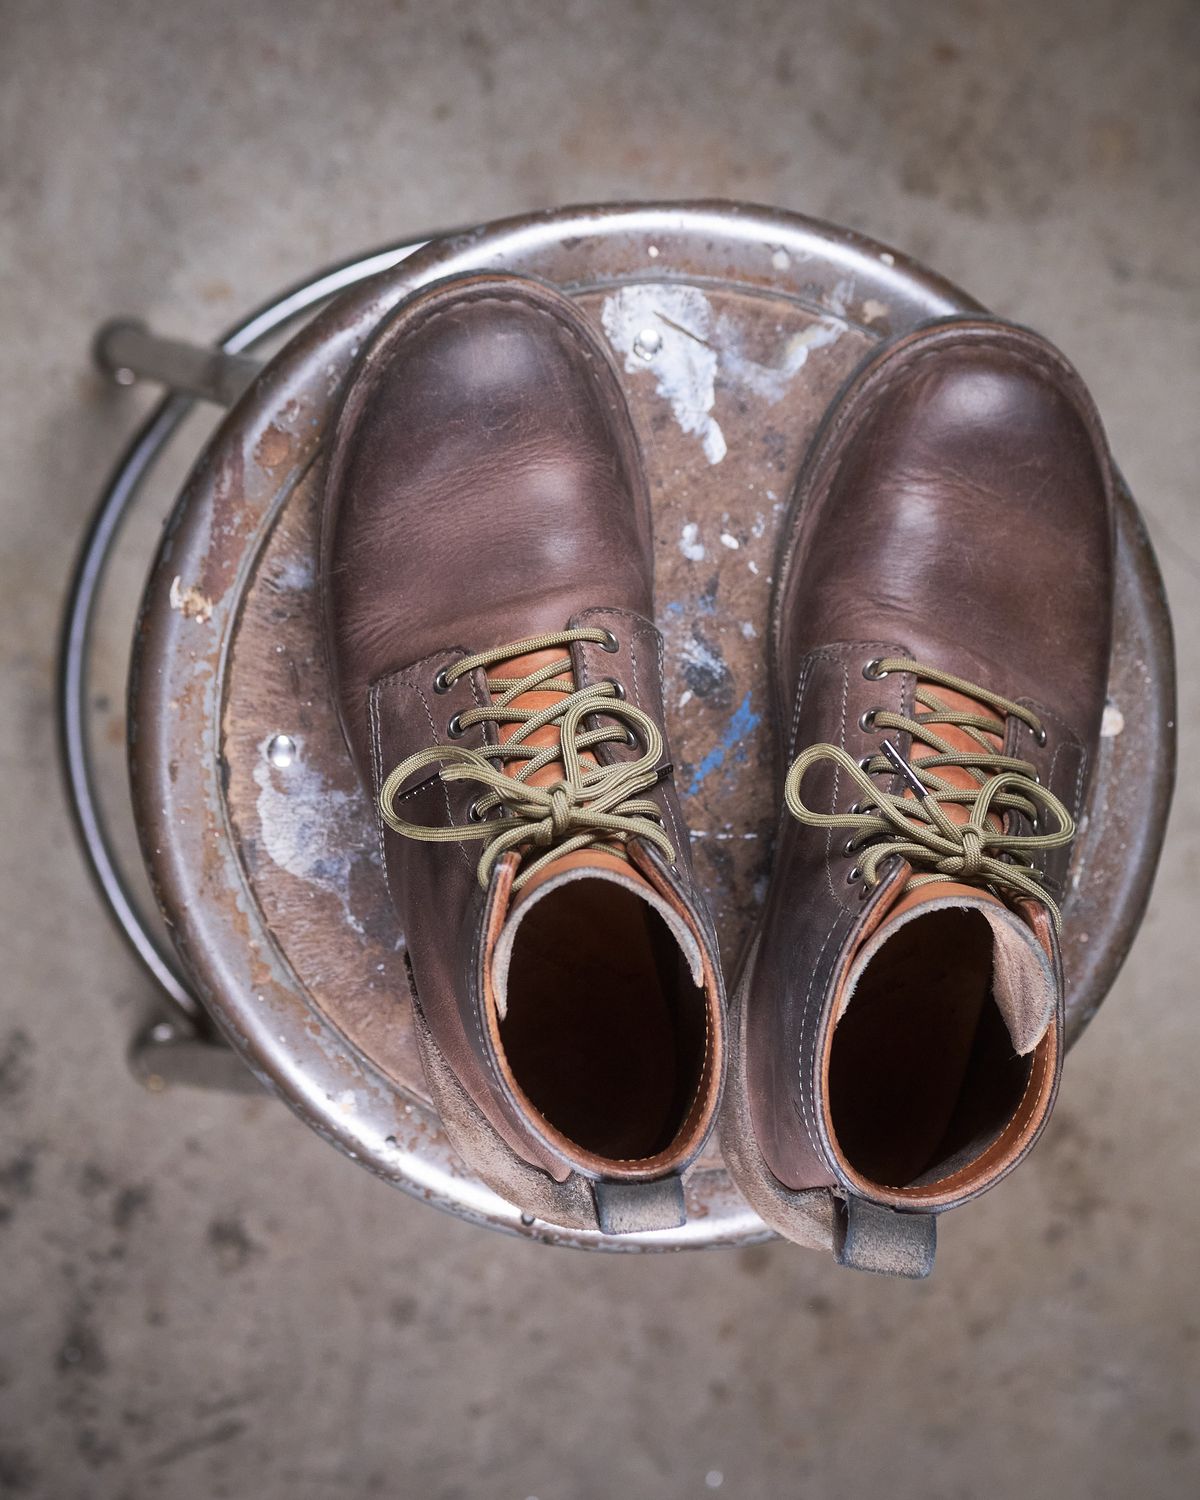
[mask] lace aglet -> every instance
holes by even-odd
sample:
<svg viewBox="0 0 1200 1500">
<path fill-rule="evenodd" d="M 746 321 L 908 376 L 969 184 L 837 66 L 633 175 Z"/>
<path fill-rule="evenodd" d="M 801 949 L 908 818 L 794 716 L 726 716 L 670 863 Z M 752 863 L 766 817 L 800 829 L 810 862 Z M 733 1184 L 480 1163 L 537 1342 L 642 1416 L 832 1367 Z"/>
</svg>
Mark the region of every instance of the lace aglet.
<svg viewBox="0 0 1200 1500">
<path fill-rule="evenodd" d="M 924 800 L 928 795 L 928 790 L 921 781 L 913 767 L 890 740 L 886 738 L 881 741 L 882 753 L 894 768 L 904 779 L 915 796 L 920 800 Z"/>
</svg>

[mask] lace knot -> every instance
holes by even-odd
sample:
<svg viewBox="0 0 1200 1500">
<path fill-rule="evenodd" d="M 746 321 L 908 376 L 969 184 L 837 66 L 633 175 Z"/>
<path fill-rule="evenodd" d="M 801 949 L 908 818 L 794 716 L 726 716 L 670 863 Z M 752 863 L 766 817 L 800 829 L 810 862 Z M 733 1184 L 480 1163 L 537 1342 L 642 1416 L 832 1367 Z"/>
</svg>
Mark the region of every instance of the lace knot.
<svg viewBox="0 0 1200 1500">
<path fill-rule="evenodd" d="M 441 743 L 408 757 L 389 774 L 379 793 L 379 810 L 387 826 L 406 837 L 425 842 L 484 841 L 477 877 L 485 889 L 498 858 L 510 851 L 521 853 L 531 846 L 547 851 L 524 866 L 513 885 L 517 890 L 548 862 L 569 852 L 597 845 L 622 858 L 629 838 L 639 838 L 657 847 L 670 863 L 676 851 L 660 826 L 657 804 L 639 795 L 655 787 L 670 768 L 658 765 L 665 741 L 656 723 L 605 681 L 577 689 L 569 655 L 518 678 L 488 678 L 492 702 L 457 715 L 459 730 L 483 723 L 515 727 L 506 738 L 477 750 Z M 400 789 L 418 772 L 432 765 L 444 785 L 470 780 L 486 789 L 476 804 L 478 820 L 468 825 L 432 826 L 410 823 L 397 815 L 395 804 Z M 612 651 L 614 638 L 606 629 L 574 628 L 553 634 L 532 638 L 459 659 L 438 674 L 447 687 L 473 670 L 579 642 L 592 642 Z M 591 750 L 609 742 L 640 745 L 642 753 L 635 758 L 601 765 Z M 552 706 L 537 711 L 515 706 L 521 697 L 537 691 L 561 695 Z M 564 776 L 548 787 L 536 784 L 530 779 L 557 760 Z M 535 743 L 533 735 L 550 726 L 559 732 L 553 743 Z M 516 773 L 492 762 L 524 761 Z"/>
<path fill-rule="evenodd" d="M 911 673 L 919 679 L 914 698 L 923 711 L 910 716 L 885 710 L 872 711 L 871 721 L 878 729 L 893 729 L 929 746 L 934 754 L 919 760 L 906 760 L 889 740 L 883 741 L 883 753 L 860 762 L 832 743 L 809 746 L 792 764 L 785 783 L 785 806 L 805 825 L 854 830 L 855 857 L 868 888 L 878 884 L 880 863 L 899 856 L 915 870 L 905 889 L 940 880 L 978 882 L 1001 894 L 1037 899 L 1048 909 L 1057 930 L 1062 916 L 1032 862 L 1035 853 L 1064 846 L 1072 840 L 1076 827 L 1065 805 L 1040 782 L 1033 764 L 995 749 L 1004 738 L 1005 724 L 983 713 L 953 710 L 930 691 L 928 683 L 942 686 L 1026 724 L 1043 741 L 1040 722 L 1032 710 L 961 679 L 906 658 L 883 658 L 868 664 L 868 677 L 877 678 L 892 672 Z M 819 813 L 804 803 L 800 788 L 806 772 L 820 760 L 833 762 L 862 793 L 851 812 Z M 906 788 L 897 794 L 883 790 L 871 777 L 899 772 Z M 953 744 L 934 730 L 940 724 L 963 731 L 971 747 Z M 950 765 L 970 774 L 967 786 L 939 773 Z M 970 810 L 964 822 L 949 818 L 946 806 Z M 1032 831 L 1022 832 L 1022 819 Z"/>
<path fill-rule="evenodd" d="M 575 809 L 574 796 L 564 782 L 550 789 L 549 798 L 548 836 L 544 842 L 548 842 L 565 837 L 570 830 Z"/>
<path fill-rule="evenodd" d="M 958 863 L 960 873 L 969 879 L 977 877 L 983 872 L 984 848 L 982 836 L 978 829 L 969 824 L 963 826 L 960 831 L 962 853 Z"/>
</svg>

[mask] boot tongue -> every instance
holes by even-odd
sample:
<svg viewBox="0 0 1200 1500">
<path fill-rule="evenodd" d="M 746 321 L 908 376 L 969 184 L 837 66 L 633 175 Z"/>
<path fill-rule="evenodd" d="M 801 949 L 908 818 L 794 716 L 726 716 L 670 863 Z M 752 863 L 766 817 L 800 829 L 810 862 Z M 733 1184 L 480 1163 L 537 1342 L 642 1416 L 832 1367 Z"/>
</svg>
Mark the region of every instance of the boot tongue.
<svg viewBox="0 0 1200 1500">
<path fill-rule="evenodd" d="M 594 846 L 548 863 L 525 885 L 511 903 L 510 916 L 526 905 L 536 892 L 564 868 L 607 876 L 619 875 L 626 884 L 653 895 L 653 888 L 629 862 Z M 491 674 L 498 678 L 521 678 L 543 669 L 564 656 L 561 648 L 530 653 L 497 663 Z M 565 691 L 544 686 L 518 695 L 512 702 L 513 707 L 538 713 L 562 703 L 576 687 L 574 675 L 568 669 L 555 680 L 570 685 Z M 562 743 L 558 725 L 551 723 L 527 736 L 524 743 L 541 747 Z M 562 763 L 555 760 L 528 778 L 530 784 L 546 786 L 562 780 Z M 505 743 L 519 728 L 519 724 L 501 726 L 500 741 Z M 509 774 L 517 774 L 523 764 L 519 759 L 505 764 Z M 588 750 L 580 758 L 587 763 L 596 764 L 595 756 Z"/>
<path fill-rule="evenodd" d="M 536 903 L 570 881 L 592 878 L 604 880 L 631 890 L 654 908 L 675 936 L 685 956 L 696 986 L 703 985 L 703 965 L 700 946 L 690 924 L 629 861 L 596 846 L 570 852 L 548 862 L 527 882 L 511 901 L 492 954 L 490 976 L 497 1014 L 502 1021 L 507 1013 L 508 972 L 517 928 Z M 556 680 L 564 684 L 561 690 L 545 686 L 517 695 L 511 705 L 537 713 L 563 702 L 576 685 L 573 673 L 565 670 Z M 495 678 L 517 678 L 529 675 L 562 658 L 562 651 L 550 650 L 527 654 L 498 663 L 493 670 Z M 543 746 L 561 743 L 559 726 L 550 723 L 526 737 L 524 743 Z M 532 785 L 551 785 L 562 778 L 562 763 L 553 761 L 527 779 Z M 501 742 L 508 740 L 521 726 L 507 725 L 501 727 Z M 587 763 L 596 763 L 591 751 L 585 751 L 581 758 Z M 520 769 L 521 761 L 510 761 L 514 773 Z"/>
<path fill-rule="evenodd" d="M 542 867 L 512 900 L 491 954 L 490 967 L 491 991 L 498 1017 L 502 1022 L 507 1014 L 509 969 L 518 928 L 537 903 L 571 882 L 588 879 L 605 881 L 633 892 L 656 912 L 675 938 L 691 972 L 693 982 L 699 989 L 704 983 L 703 962 L 699 940 L 685 911 L 667 899 L 627 861 L 600 851 L 585 849 L 566 854 Z"/>
<path fill-rule="evenodd" d="M 1054 972 L 1048 956 L 1030 925 L 989 891 L 952 882 L 937 882 L 900 895 L 881 923 L 855 954 L 842 994 L 837 1019 L 841 1019 L 868 964 L 902 925 L 936 911 L 957 909 L 977 911 L 989 925 L 992 948 L 992 998 L 1005 1023 L 1016 1053 L 1026 1055 L 1042 1038 L 1055 1014 L 1056 988 Z"/>
<path fill-rule="evenodd" d="M 929 912 L 954 908 L 977 910 L 990 927 L 993 955 L 992 997 L 1006 1025 L 1015 1049 L 1021 1056 L 1031 1051 L 1043 1037 L 1056 1011 L 1056 983 L 1050 959 L 1029 923 L 989 890 L 959 882 L 941 881 L 899 892 L 881 920 L 856 951 L 840 1000 L 837 1021 L 844 1015 L 859 980 L 868 963 L 899 927 Z M 988 716 L 991 710 L 963 694 L 939 687 L 936 694 L 951 710 Z M 964 729 L 939 724 L 934 731 L 956 749 L 979 751 L 979 744 Z M 978 784 L 965 768 L 939 767 L 939 774 L 948 781 L 969 790 Z M 950 821 L 962 824 L 969 820 L 969 810 L 961 804 L 947 803 L 942 807 Z M 920 765 L 922 747 L 915 742 L 909 757 L 914 765 Z M 985 736 L 999 752 L 1003 743 L 1000 735 Z M 989 816 L 999 830 L 1001 818 Z"/>
<path fill-rule="evenodd" d="M 522 678 L 562 660 L 564 650 L 552 648 L 515 657 L 496 664 L 487 675 L 496 678 Z M 512 707 L 538 713 L 562 703 L 575 688 L 574 675 L 568 671 L 553 679 L 570 685 L 564 692 L 546 685 L 518 695 L 512 702 Z M 524 743 L 540 747 L 562 743 L 559 727 L 552 723 L 527 736 Z M 544 786 L 557 782 L 562 776 L 562 763 L 552 762 L 528 778 L 529 784 Z M 506 742 L 522 727 L 518 724 L 501 725 L 499 736 L 501 743 Z M 514 775 L 522 769 L 523 761 L 506 762 L 505 770 Z M 584 759 L 591 761 L 595 758 L 585 751 Z"/>
</svg>

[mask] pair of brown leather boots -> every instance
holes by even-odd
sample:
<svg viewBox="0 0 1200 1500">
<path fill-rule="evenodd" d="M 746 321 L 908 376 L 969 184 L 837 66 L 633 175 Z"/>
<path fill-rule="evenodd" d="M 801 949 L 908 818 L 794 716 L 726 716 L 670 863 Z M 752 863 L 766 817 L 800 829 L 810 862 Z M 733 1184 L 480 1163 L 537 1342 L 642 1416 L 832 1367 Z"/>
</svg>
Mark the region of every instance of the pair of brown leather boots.
<svg viewBox="0 0 1200 1500">
<path fill-rule="evenodd" d="M 932 1266 L 935 1215 L 984 1192 L 1023 1158 L 1047 1123 L 1064 1048 L 1059 906 L 1104 707 L 1113 596 L 1113 468 L 1094 406 L 1071 366 L 1036 334 L 990 319 L 944 320 L 882 346 L 854 375 L 829 412 L 799 475 L 775 573 L 770 656 L 780 753 L 779 828 L 766 906 L 728 1011 L 711 919 L 694 881 L 663 720 L 662 639 L 654 624 L 651 508 L 634 430 L 609 350 L 573 302 L 537 280 L 480 273 L 421 289 L 381 325 L 350 378 L 327 466 L 322 569 L 331 663 L 346 739 L 378 809 L 381 856 L 407 944 L 416 1028 L 430 1089 L 452 1143 L 478 1176 L 531 1216 L 614 1234 L 678 1225 L 687 1211 L 681 1177 L 718 1122 L 725 1161 L 746 1197 L 772 1228 L 859 1267 L 921 1276 Z"/>
</svg>

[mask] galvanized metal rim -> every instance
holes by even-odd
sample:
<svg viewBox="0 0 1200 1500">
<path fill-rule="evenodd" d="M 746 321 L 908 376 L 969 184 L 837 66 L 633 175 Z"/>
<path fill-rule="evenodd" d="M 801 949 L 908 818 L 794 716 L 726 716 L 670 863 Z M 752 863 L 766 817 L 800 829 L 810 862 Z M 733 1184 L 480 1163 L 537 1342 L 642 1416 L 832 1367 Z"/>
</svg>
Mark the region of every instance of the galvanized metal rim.
<svg viewBox="0 0 1200 1500">
<path fill-rule="evenodd" d="M 146 480 L 198 399 L 170 391 L 151 413 L 118 460 L 95 505 L 67 591 L 60 635 L 55 691 L 59 752 L 68 809 L 91 877 L 113 921 L 177 1018 L 197 1033 L 211 1033 L 211 1025 L 173 954 L 143 919 L 117 857 L 92 770 L 88 723 L 89 665 L 95 607 L 108 562 L 126 518 Z M 428 236 L 384 248 L 327 268 L 248 314 L 220 337 L 214 347 L 230 355 L 247 352 L 333 296 L 379 272 L 389 270 L 427 243 Z"/>
</svg>

